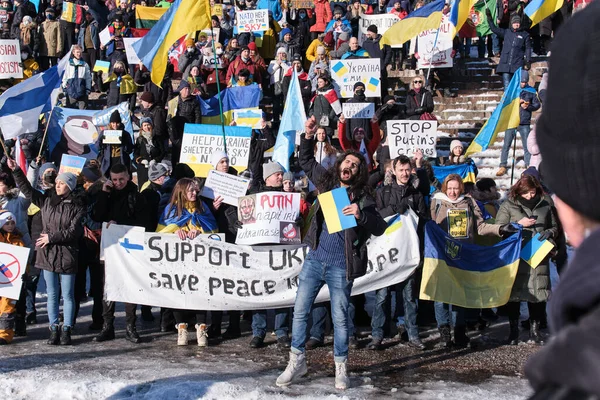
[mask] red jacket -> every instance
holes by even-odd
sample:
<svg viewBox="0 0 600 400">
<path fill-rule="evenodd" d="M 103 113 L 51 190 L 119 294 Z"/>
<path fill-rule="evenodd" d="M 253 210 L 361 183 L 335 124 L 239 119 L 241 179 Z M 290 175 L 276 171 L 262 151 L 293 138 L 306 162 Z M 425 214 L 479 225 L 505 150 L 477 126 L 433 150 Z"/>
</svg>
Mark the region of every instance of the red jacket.
<svg viewBox="0 0 600 400">
<path fill-rule="evenodd" d="M 330 4 L 328 0 L 314 0 L 315 8 L 315 24 L 310 28 L 310 32 L 325 32 L 327 24 L 331 21 L 333 17 Z"/>
<path fill-rule="evenodd" d="M 375 167 L 374 162 L 373 155 L 377 149 L 381 141 L 381 135 L 378 122 L 371 122 L 371 129 L 373 133 L 372 140 L 365 143 L 366 150 L 368 158 L 369 170 L 373 170 Z M 353 140 L 349 139 L 348 138 L 345 131 L 346 123 L 339 121 L 338 124 L 338 135 L 340 142 L 341 147 L 344 151 L 351 150 L 360 152 L 361 145 Z"/>
</svg>

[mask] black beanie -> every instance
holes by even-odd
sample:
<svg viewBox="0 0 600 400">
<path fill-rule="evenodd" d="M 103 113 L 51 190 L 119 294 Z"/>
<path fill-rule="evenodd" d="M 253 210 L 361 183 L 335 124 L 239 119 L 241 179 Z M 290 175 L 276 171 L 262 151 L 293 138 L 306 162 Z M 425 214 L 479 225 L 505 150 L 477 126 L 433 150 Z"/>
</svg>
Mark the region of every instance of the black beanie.
<svg viewBox="0 0 600 400">
<path fill-rule="evenodd" d="M 378 29 L 376 25 L 372 24 L 374 25 L 370 25 L 367 29 L 368 32 L 371 32 L 376 34 L 378 33 Z"/>
<path fill-rule="evenodd" d="M 353 90 L 356 90 L 357 88 L 362 87 L 364 89 L 365 89 L 365 85 L 364 83 L 359 81 L 354 84 Z"/>
<path fill-rule="evenodd" d="M 551 68 L 544 109 L 536 128 L 536 138 L 543 160 L 543 173 L 544 183 L 563 201 L 581 214 L 595 221 L 600 221 L 600 208 L 596 202 L 600 195 L 600 136 L 597 131 L 600 121 L 600 50 L 600 25 L 600 2 L 593 2 L 582 12 L 578 12 L 562 26 L 552 44 Z M 577 76 L 581 82 L 586 82 L 584 91 L 566 76 Z"/>
<path fill-rule="evenodd" d="M 122 122 L 121 119 L 120 114 L 118 110 L 116 110 L 111 114 L 110 121 L 111 122 L 121 123 Z"/>
</svg>

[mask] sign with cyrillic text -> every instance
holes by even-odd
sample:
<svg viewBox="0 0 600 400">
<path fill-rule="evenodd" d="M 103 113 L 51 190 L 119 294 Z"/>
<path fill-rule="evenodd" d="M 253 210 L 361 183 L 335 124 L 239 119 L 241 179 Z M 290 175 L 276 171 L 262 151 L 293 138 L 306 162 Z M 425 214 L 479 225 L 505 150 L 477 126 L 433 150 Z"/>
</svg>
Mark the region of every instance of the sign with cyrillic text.
<svg viewBox="0 0 600 400">
<path fill-rule="evenodd" d="M 365 97 L 381 97 L 381 80 L 380 59 L 368 58 L 362 59 L 331 60 L 330 69 L 331 76 L 335 82 L 336 89 L 342 98 L 352 98 L 354 95 L 354 84 L 358 82 L 364 83 L 365 87 Z"/>
</svg>

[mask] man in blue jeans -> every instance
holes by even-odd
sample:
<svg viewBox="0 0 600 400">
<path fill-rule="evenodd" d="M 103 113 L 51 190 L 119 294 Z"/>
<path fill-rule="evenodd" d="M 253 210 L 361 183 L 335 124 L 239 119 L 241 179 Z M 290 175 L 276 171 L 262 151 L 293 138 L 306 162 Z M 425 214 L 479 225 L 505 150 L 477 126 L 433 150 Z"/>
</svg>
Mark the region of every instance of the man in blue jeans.
<svg viewBox="0 0 600 400">
<path fill-rule="evenodd" d="M 530 126 L 532 112 L 537 111 L 541 106 L 539 98 L 535 89 L 528 85 L 529 77 L 529 71 L 521 70 L 521 86 L 522 90 L 520 96 L 520 114 L 519 112 L 520 122 L 517 129 L 508 129 L 505 133 L 504 141 L 501 156 L 500 167 L 495 176 L 503 176 L 507 171 L 507 163 L 509 151 L 518 130 L 521 137 L 524 153 L 524 160 L 527 169 L 529 165 L 531 155 L 528 150 L 527 145 L 527 139 L 531 129 Z"/>
<path fill-rule="evenodd" d="M 276 382 L 277 386 L 286 386 L 307 373 L 305 354 L 305 345 L 307 333 L 307 322 L 315 299 L 323 285 L 327 284 L 331 301 L 331 311 L 334 328 L 334 359 L 336 368 L 335 381 L 335 389 L 347 389 L 349 381 L 346 371 L 349 335 L 348 326 L 348 306 L 354 279 L 363 276 L 366 272 L 368 260 L 366 242 L 371 235 L 381 236 L 388 226 L 377 211 L 375 201 L 369 194 L 367 183 L 368 179 L 368 165 L 360 152 L 347 151 L 339 157 L 333 167 L 326 169 L 314 159 L 314 135 L 316 131 L 316 120 L 312 116 L 305 125 L 305 133 L 301 138 L 299 162 L 302 168 L 310 180 L 315 183 L 321 194 L 337 188 L 346 188 L 351 204 L 340 210 L 342 214 L 354 216 L 358 226 L 330 234 L 319 201 L 313 205 L 312 217 L 304 240 L 310 249 L 300 273 L 294 311 L 290 360 L 286 369 L 278 378 Z"/>
</svg>

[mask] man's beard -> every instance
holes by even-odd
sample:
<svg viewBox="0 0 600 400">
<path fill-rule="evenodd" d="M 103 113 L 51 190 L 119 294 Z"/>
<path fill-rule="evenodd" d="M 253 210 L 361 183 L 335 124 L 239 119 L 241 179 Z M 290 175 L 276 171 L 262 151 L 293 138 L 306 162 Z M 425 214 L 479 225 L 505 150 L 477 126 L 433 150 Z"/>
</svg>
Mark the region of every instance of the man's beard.
<svg viewBox="0 0 600 400">
<path fill-rule="evenodd" d="M 353 175 L 351 170 L 349 168 L 345 168 L 340 171 L 339 176 L 340 182 L 346 185 L 351 186 L 357 181 L 357 175 Z"/>
</svg>

